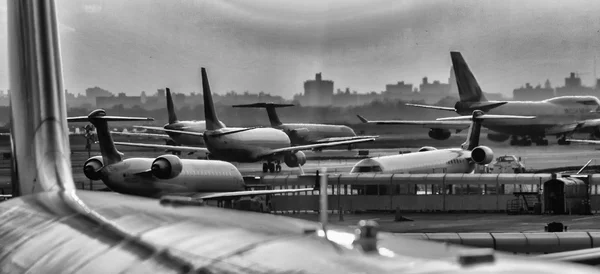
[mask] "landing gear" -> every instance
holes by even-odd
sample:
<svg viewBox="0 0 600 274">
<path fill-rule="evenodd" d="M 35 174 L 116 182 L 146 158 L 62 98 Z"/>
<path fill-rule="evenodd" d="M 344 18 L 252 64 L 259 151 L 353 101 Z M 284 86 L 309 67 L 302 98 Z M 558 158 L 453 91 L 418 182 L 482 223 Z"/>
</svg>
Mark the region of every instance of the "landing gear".
<svg viewBox="0 0 600 274">
<path fill-rule="evenodd" d="M 543 137 L 539 136 L 541 137 L 538 137 L 534 138 L 533 142 L 535 142 L 537 146 L 548 146 L 549 143 L 548 140 Z"/>
<path fill-rule="evenodd" d="M 269 163 L 263 163 L 263 169 L 262 167 L 263 173 L 264 173 L 271 172 L 269 173 L 280 172 L 281 170 L 281 166 L 279 162 L 276 164 L 272 162 L 267 162 Z"/>
<path fill-rule="evenodd" d="M 513 135 L 512 137 L 511 135 L 510 145 L 513 146 L 531 146 L 532 142 L 532 141 L 530 138 L 526 137 L 519 138 L 519 136 Z"/>
</svg>

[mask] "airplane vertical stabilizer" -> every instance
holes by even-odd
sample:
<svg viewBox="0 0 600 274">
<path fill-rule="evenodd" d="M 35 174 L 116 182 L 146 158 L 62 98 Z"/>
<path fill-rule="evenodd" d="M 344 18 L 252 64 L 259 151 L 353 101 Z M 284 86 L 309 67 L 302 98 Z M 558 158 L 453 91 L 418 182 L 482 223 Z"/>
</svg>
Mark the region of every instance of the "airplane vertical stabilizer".
<svg viewBox="0 0 600 274">
<path fill-rule="evenodd" d="M 213 104 L 212 95 L 206 71 L 206 69 L 202 67 L 201 69 L 203 93 L 204 107 L 206 126 L 206 130 L 214 130 L 224 128 L 225 126 L 218 118 Z"/>
<path fill-rule="evenodd" d="M 290 107 L 295 105 L 291 104 L 287 104 L 267 103 L 252 103 L 254 104 L 249 104 L 235 105 L 232 107 L 241 108 L 265 108 L 267 111 L 268 116 L 270 123 L 272 127 L 275 127 L 279 126 L 283 124 L 280 120 L 276 111 L 276 108 Z"/>
<path fill-rule="evenodd" d="M 66 104 L 62 73 L 57 22 L 54 1 L 7 1 L 8 40 L 10 86 L 12 159 L 13 163 L 13 196 L 19 196 L 47 191 L 70 190 L 75 189 L 72 175 L 68 129 L 66 119 Z"/>
<path fill-rule="evenodd" d="M 170 124 L 177 123 L 178 121 L 177 115 L 176 115 L 172 97 L 170 90 L 170 88 L 166 88 L 166 99 L 167 103 L 168 119 L 168 123 Z"/>
<path fill-rule="evenodd" d="M 486 102 L 487 100 L 484 95 L 478 83 L 460 52 L 451 52 L 451 57 L 454 71 L 458 88 L 461 103 L 462 102 Z"/>
</svg>

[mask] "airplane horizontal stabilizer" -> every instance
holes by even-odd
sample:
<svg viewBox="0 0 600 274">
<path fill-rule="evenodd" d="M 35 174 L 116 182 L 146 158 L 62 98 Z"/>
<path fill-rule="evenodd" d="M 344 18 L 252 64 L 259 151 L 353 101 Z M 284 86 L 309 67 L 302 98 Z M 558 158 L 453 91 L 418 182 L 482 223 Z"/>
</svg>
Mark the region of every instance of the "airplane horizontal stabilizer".
<svg viewBox="0 0 600 274">
<path fill-rule="evenodd" d="M 115 145 L 126 146 L 134 147 L 151 148 L 170 150 L 176 151 L 195 152 L 201 152 L 208 153 L 208 149 L 203 147 L 199 147 L 179 146 L 164 145 L 156 144 L 135 143 L 121 142 L 114 142 Z"/>
<path fill-rule="evenodd" d="M 250 127 L 252 128 L 247 128 L 236 130 L 219 133 L 214 133 L 209 136 L 215 137 L 218 137 L 228 135 L 242 132 L 252 130 L 257 128 L 259 127 Z"/>
<path fill-rule="evenodd" d="M 237 108 L 270 108 L 268 107 L 276 108 L 291 107 L 296 105 L 292 104 L 288 104 L 268 103 L 254 103 L 252 104 L 246 104 L 232 105 L 232 107 Z"/>
<path fill-rule="evenodd" d="M 436 106 L 428 105 L 414 104 L 408 103 L 405 105 L 409 106 L 421 108 L 434 109 L 438 110 L 453 111 L 453 112 L 457 110 L 453 107 L 448 107 Z"/>
<path fill-rule="evenodd" d="M 360 136 L 340 137 L 335 137 L 325 138 L 314 141 L 314 143 L 327 143 L 334 142 L 351 140 L 362 139 L 374 138 L 376 139 L 380 137 L 377 135 L 373 135 L 375 136 Z"/>
<path fill-rule="evenodd" d="M 75 117 L 68 117 L 67 120 L 69 122 L 89 122 L 91 118 L 92 119 L 99 119 L 107 121 L 154 121 L 154 119 L 149 117 L 135 117 L 113 116 L 92 116 L 94 117 L 86 116 L 77 116 Z"/>
</svg>

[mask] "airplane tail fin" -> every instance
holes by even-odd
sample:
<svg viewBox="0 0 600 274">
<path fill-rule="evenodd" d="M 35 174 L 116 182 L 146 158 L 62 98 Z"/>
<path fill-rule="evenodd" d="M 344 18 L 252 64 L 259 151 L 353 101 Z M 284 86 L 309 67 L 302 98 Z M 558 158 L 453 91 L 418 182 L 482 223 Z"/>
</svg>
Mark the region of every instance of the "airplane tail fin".
<svg viewBox="0 0 600 274">
<path fill-rule="evenodd" d="M 88 116 L 71 117 L 67 118 L 67 121 L 72 122 L 91 122 L 96 128 L 101 154 L 103 158 L 104 165 L 110 165 L 122 161 L 121 154 L 116 148 L 109 129 L 108 124 L 109 121 L 151 121 L 155 120 L 151 118 L 131 117 L 111 116 L 107 116 L 105 111 L 101 109 L 92 111 Z"/>
<path fill-rule="evenodd" d="M 280 120 L 276 111 L 276 108 L 290 107 L 295 105 L 293 104 L 288 104 L 266 103 L 253 103 L 255 104 L 250 104 L 234 105 L 231 107 L 240 108 L 264 108 L 268 111 L 267 112 L 271 126 L 273 127 L 282 125 L 282 122 Z"/>
<path fill-rule="evenodd" d="M 451 52 L 451 57 L 455 76 L 461 103 L 462 102 L 486 102 L 488 101 L 485 97 L 478 83 L 460 52 Z"/>
<path fill-rule="evenodd" d="M 178 122 L 178 120 L 175 110 L 172 97 L 170 90 L 170 88 L 166 88 L 166 97 L 168 116 L 168 120 L 169 124 L 172 124 Z"/>
<path fill-rule="evenodd" d="M 482 121 L 488 119 L 532 119 L 536 116 L 529 116 L 507 115 L 502 115 L 484 114 L 484 112 L 480 110 L 476 110 L 469 116 L 461 116 L 455 117 L 439 118 L 435 120 L 442 121 L 450 121 L 471 120 L 472 122 L 470 126 L 468 131 L 466 140 L 461 146 L 461 148 L 467 150 L 471 150 L 478 146 L 479 146 L 480 135 L 481 125 Z"/>
<path fill-rule="evenodd" d="M 201 72 L 203 92 L 204 108 L 206 125 L 206 130 L 214 130 L 224 128 L 225 126 L 218 118 L 213 104 L 212 95 L 205 67 L 201 67 Z"/>
</svg>

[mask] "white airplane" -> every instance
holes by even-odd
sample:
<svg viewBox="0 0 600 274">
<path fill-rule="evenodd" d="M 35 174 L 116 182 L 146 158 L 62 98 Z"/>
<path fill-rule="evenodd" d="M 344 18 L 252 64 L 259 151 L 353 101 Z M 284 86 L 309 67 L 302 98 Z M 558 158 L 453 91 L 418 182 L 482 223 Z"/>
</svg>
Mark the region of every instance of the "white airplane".
<svg viewBox="0 0 600 274">
<path fill-rule="evenodd" d="M 326 142 L 315 144 L 292 146 L 289 136 L 279 129 L 271 128 L 239 128 L 227 127 L 218 119 L 213 102 L 209 83 L 205 68 L 201 68 L 206 126 L 207 130 L 203 133 L 196 133 L 181 131 L 176 131 L 181 134 L 194 135 L 204 138 L 207 148 L 184 146 L 175 146 L 119 142 L 115 142 L 116 145 L 158 148 L 183 151 L 209 153 L 209 158 L 233 162 L 254 162 L 263 161 L 263 172 L 280 172 L 282 160 L 289 167 L 300 167 L 306 163 L 306 156 L 302 151 L 342 145 L 349 145 L 358 143 L 374 141 L 373 137 L 340 141 Z"/>
<path fill-rule="evenodd" d="M 357 235 L 352 228 L 329 228 L 325 225 L 291 218 L 216 208 L 183 205 L 176 208 L 153 199 L 113 193 L 76 190 L 73 182 L 70 157 L 57 21 L 54 1 L 11 1 L 7 2 L 11 103 L 11 118 L 13 122 L 13 136 L 14 174 L 12 180 L 16 197 L 0 203 L 0 272 L 7 273 L 280 273 L 555 273 L 600 273 L 597 269 L 577 264 L 518 257 L 444 244 L 410 239 L 387 233 L 376 233 L 376 227 L 368 223 L 360 225 Z M 574 256 L 564 257 L 555 260 L 573 260 Z"/>
<path fill-rule="evenodd" d="M 533 119 L 533 116 L 497 115 L 484 114 L 484 112 L 479 110 L 474 110 L 471 116 L 466 116 L 443 118 L 439 118 L 440 125 L 445 122 L 451 124 L 455 121 L 470 119 L 471 121 L 466 141 L 462 144 L 460 148 L 438 149 L 429 146 L 421 148 L 418 152 L 406 154 L 375 157 L 362 160 L 355 164 L 350 173 L 386 173 L 390 174 L 399 173 L 419 174 L 434 173 L 470 173 L 474 171 L 476 164 L 484 165 L 490 163 L 493 159 L 493 152 L 488 146 L 479 146 L 481 125 L 484 120 L 491 119 Z M 359 117 L 367 121 L 364 117 Z"/>
<path fill-rule="evenodd" d="M 198 201 L 226 199 L 230 200 L 242 196 L 260 195 L 312 191 L 312 188 L 281 190 L 248 190 L 241 174 L 233 164 L 223 161 L 213 160 L 181 159 L 174 155 L 165 155 L 155 158 L 134 158 L 122 159 L 123 154 L 116 149 L 108 127 L 108 121 L 146 121 L 151 119 L 145 118 L 106 116 L 105 110 L 96 110 L 85 116 L 68 118 L 68 122 L 81 122 L 88 121 L 94 125 L 96 129 L 101 155 L 92 157 L 85 162 L 83 168 L 85 176 L 91 180 L 102 180 L 109 189 L 121 193 L 149 197 L 159 198 L 167 195 L 188 197 Z"/>
<path fill-rule="evenodd" d="M 532 142 L 543 146 L 548 145 L 547 136 L 557 136 L 559 145 L 566 145 L 570 143 L 565 139 L 574 131 L 591 131 L 595 137 L 600 138 L 600 100 L 593 96 L 562 96 L 540 101 L 488 101 L 484 95 L 482 90 L 460 52 L 451 52 L 451 57 L 456 78 L 460 100 L 454 107 L 447 107 L 413 104 L 406 104 L 410 106 L 456 112 L 461 115 L 469 115 L 475 110 L 481 110 L 488 114 L 535 116 L 535 119 L 523 120 L 494 120 L 484 121 L 482 126 L 494 132 L 488 134 L 488 139 L 498 142 L 503 142 L 511 138 L 510 145 L 521 145 L 530 146 Z M 451 129 L 462 130 L 468 127 L 467 123 L 458 122 L 453 125 L 447 124 L 441 126 L 437 121 L 415 121 L 387 120 L 385 121 L 369 121 L 375 124 L 396 124 L 419 125 L 430 128 L 429 136 L 434 139 L 441 140 L 448 139 L 451 135 Z"/>
</svg>

